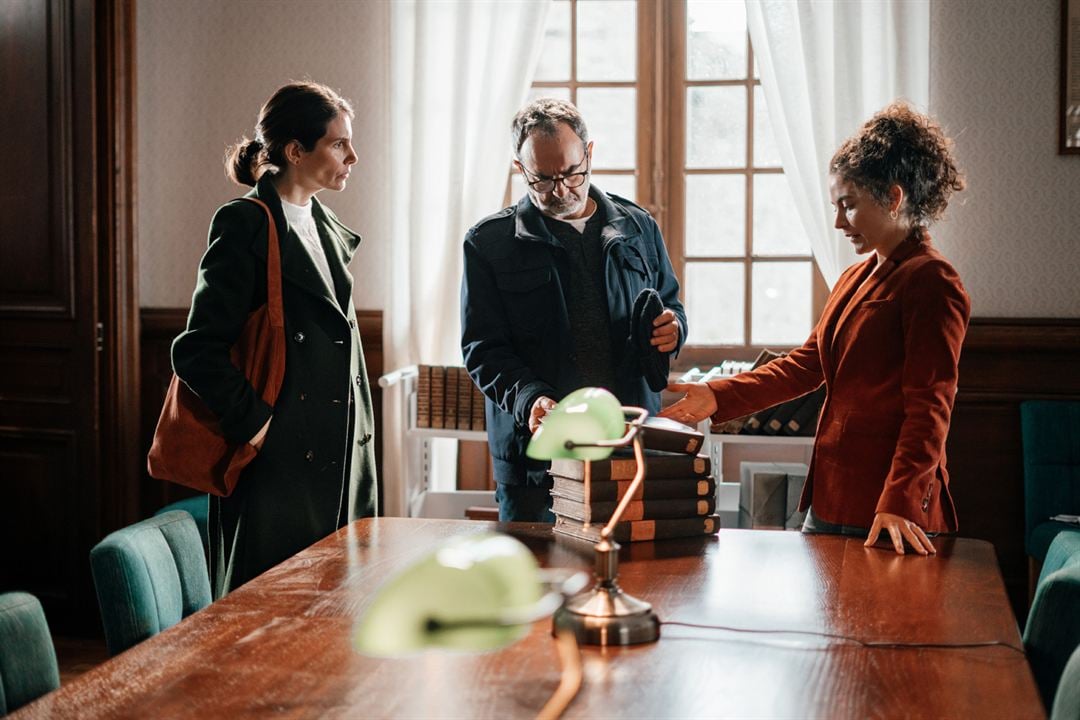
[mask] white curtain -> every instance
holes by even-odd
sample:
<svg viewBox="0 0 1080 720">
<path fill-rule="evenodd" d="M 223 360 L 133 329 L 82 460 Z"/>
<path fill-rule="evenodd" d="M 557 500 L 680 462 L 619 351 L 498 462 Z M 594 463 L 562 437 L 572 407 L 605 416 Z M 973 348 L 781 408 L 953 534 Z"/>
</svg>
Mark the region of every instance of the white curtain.
<svg viewBox="0 0 1080 720">
<path fill-rule="evenodd" d="M 856 259 L 850 245 L 833 226 L 828 193 L 827 165 L 838 145 L 875 113 L 893 100 L 902 98 L 924 113 L 929 105 L 929 0 L 746 0 L 747 22 L 771 121 L 799 216 L 810 240 L 812 251 L 830 288 L 843 270 Z"/>
<path fill-rule="evenodd" d="M 384 322 L 385 363 L 389 370 L 413 364 L 460 364 L 459 290 L 462 266 L 461 245 L 465 231 L 479 219 L 501 208 L 511 156 L 510 121 L 525 100 L 539 55 L 549 0 L 394 0 L 391 12 L 391 219 L 391 272 Z M 406 515 L 415 487 L 406 487 L 406 448 L 402 432 L 406 410 L 395 388 L 384 391 L 383 484 L 386 515 Z M 431 468 L 454 470 L 453 456 L 431 459 Z"/>
</svg>

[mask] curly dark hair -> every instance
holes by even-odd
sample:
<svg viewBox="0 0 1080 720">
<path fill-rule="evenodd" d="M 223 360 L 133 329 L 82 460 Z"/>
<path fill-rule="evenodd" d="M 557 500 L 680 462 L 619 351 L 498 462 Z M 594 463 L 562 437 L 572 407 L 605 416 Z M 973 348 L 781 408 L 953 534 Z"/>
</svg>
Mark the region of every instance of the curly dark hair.
<svg viewBox="0 0 1080 720">
<path fill-rule="evenodd" d="M 511 129 L 515 158 L 519 157 L 522 146 L 532 132 L 537 132 L 547 136 L 555 136 L 558 131 L 558 123 L 566 123 L 586 145 L 589 140 L 588 132 L 583 118 L 575 106 L 567 101 L 554 98 L 539 98 L 520 110 L 513 119 Z"/>
<path fill-rule="evenodd" d="M 923 237 L 925 227 L 942 216 L 952 193 L 965 189 L 965 181 L 952 153 L 952 141 L 946 136 L 938 123 L 901 102 L 896 102 L 881 110 L 862 126 L 858 132 L 843 143 L 831 159 L 829 167 L 830 172 L 869 191 L 880 205 L 888 205 L 888 189 L 895 184 L 903 188 L 907 198 L 906 211 L 919 237 Z"/>
</svg>

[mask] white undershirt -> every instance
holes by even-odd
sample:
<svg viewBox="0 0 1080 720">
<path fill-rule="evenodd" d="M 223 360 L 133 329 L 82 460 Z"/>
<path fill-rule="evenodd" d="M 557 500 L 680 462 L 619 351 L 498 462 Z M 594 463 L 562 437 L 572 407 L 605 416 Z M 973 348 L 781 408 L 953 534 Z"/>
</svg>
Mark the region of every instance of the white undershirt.
<svg viewBox="0 0 1080 720">
<path fill-rule="evenodd" d="M 580 234 L 584 233 L 585 227 L 588 221 L 595 213 L 597 208 L 595 203 L 592 198 L 588 198 L 586 208 L 586 210 L 591 203 L 592 207 L 592 211 L 587 213 L 587 215 L 577 219 L 560 219 L 560 221 L 570 225 Z"/>
<path fill-rule="evenodd" d="M 329 266 L 312 213 L 313 204 L 310 200 L 305 206 L 299 206 L 282 200 L 281 204 L 288 223 L 291 229 L 295 231 L 309 254 L 332 297 L 336 297 L 333 281 Z"/>
</svg>

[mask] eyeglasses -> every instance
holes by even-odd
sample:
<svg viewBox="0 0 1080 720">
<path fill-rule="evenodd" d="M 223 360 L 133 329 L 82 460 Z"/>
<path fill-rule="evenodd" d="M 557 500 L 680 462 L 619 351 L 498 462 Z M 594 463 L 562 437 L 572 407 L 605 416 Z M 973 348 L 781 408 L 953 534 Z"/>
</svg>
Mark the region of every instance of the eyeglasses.
<svg viewBox="0 0 1080 720">
<path fill-rule="evenodd" d="M 554 191 L 556 184 L 561 183 L 568 189 L 580 187 L 586 180 L 590 171 L 590 159 L 587 149 L 585 157 L 576 167 L 578 167 L 583 163 L 587 164 L 585 170 L 553 178 L 546 178 L 530 172 L 519 159 L 518 164 L 525 176 L 526 184 L 538 193 L 548 193 Z M 535 175 L 537 179 L 529 181 L 529 175 Z"/>
</svg>

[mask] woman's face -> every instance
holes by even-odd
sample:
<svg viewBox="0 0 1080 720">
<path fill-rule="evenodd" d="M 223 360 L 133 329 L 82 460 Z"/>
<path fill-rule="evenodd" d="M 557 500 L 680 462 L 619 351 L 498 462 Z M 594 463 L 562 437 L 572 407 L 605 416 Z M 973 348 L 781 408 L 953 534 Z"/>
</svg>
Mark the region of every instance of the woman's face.
<svg viewBox="0 0 1080 720">
<path fill-rule="evenodd" d="M 869 191 L 833 173 L 829 178 L 830 198 L 834 209 L 835 217 L 834 227 L 842 231 L 853 245 L 857 254 L 864 254 L 874 251 L 886 258 L 898 241 L 903 239 L 904 234 L 896 219 L 891 218 L 888 210 L 879 203 Z"/>
<path fill-rule="evenodd" d="M 352 133 L 351 119 L 345 113 L 339 113 L 328 125 L 326 133 L 317 142 L 312 151 L 308 152 L 299 147 L 299 161 L 291 167 L 295 182 L 313 193 L 325 189 L 344 190 L 351 168 L 357 161 L 357 156 L 351 143 Z"/>
</svg>

